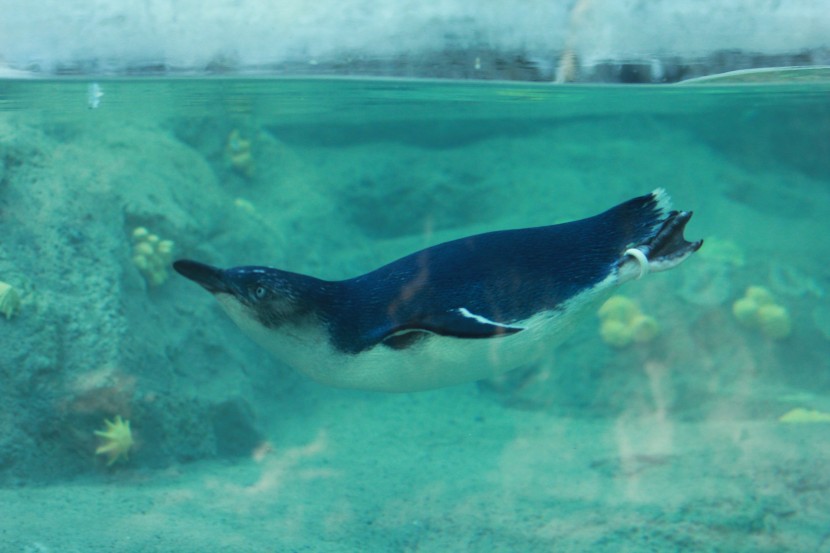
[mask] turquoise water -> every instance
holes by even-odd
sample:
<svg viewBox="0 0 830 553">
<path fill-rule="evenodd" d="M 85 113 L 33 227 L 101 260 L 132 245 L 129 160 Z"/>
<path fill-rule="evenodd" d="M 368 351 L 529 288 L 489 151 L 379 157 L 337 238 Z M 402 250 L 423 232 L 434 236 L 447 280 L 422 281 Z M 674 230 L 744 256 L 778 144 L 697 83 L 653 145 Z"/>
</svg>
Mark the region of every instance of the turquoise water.
<svg viewBox="0 0 830 553">
<path fill-rule="evenodd" d="M 6 283 L 0 354 L 0 551 L 830 551 L 827 461 L 830 424 L 830 244 L 825 238 L 830 218 L 830 84 L 814 83 L 636 87 L 358 80 L 98 80 L 99 96 L 89 81 L 0 81 L 0 281 Z M 352 277 L 423 247 L 483 231 L 557 223 L 592 215 L 657 187 L 665 187 L 677 208 L 695 211 L 686 236 L 707 240 L 700 252 L 675 269 L 619 288 L 660 331 L 648 340 L 622 344 L 604 330 L 595 305 L 579 322 L 571 337 L 541 362 L 493 380 L 419 393 L 385 394 L 328 388 L 295 373 L 249 340 L 204 292 L 170 271 L 169 262 L 184 256 L 222 266 L 264 264 L 330 279 Z M 95 452 L 107 439 L 94 434 L 117 416 L 130 422 L 133 443 L 121 456 Z"/>
</svg>

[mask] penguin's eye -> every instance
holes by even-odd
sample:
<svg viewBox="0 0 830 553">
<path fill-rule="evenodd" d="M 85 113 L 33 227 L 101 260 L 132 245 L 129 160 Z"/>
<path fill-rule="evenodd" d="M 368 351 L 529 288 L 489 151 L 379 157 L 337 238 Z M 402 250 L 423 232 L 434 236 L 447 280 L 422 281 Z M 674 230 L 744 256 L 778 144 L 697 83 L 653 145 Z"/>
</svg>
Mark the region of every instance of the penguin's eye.
<svg viewBox="0 0 830 553">
<path fill-rule="evenodd" d="M 262 286 L 257 286 L 254 292 L 257 299 L 264 299 L 267 293 L 266 289 Z"/>
</svg>

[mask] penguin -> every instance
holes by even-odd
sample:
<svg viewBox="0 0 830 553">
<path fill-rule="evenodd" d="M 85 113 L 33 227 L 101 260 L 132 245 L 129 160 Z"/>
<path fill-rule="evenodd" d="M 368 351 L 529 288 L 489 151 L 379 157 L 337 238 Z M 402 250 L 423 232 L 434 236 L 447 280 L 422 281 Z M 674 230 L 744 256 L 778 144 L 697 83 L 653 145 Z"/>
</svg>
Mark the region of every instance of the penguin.
<svg viewBox="0 0 830 553">
<path fill-rule="evenodd" d="M 488 378 L 539 361 L 564 339 L 581 314 L 608 297 L 622 283 L 676 267 L 702 246 L 702 240 L 687 242 L 683 232 L 693 212 L 672 210 L 668 194 L 661 188 L 591 217 L 556 225 L 489 232 L 445 242 L 411 254 L 365 274 L 345 280 L 331 281 L 264 266 L 243 266 L 224 269 L 186 259 L 175 261 L 174 270 L 211 292 L 228 315 L 246 334 L 287 364 L 321 383 L 337 387 L 392 392 L 410 392 L 437 388 Z"/>
</svg>

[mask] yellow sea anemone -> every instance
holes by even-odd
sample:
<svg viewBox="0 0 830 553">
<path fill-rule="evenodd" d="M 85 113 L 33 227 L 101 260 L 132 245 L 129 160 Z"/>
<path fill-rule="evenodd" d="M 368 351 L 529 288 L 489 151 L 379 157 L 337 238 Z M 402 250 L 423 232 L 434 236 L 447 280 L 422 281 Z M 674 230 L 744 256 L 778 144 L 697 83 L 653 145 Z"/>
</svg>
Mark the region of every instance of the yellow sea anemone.
<svg viewBox="0 0 830 553">
<path fill-rule="evenodd" d="M 94 431 L 95 435 L 103 438 L 102 444 L 96 449 L 96 455 L 107 455 L 108 459 L 107 466 L 110 466 L 120 459 L 128 460 L 128 454 L 134 443 L 133 440 L 129 420 L 123 420 L 118 414 L 113 421 L 104 419 L 105 429 Z"/>
<path fill-rule="evenodd" d="M 8 320 L 16 313 L 20 306 L 20 298 L 15 288 L 9 284 L 4 282 L 0 282 L 0 314 L 3 314 Z"/>
</svg>

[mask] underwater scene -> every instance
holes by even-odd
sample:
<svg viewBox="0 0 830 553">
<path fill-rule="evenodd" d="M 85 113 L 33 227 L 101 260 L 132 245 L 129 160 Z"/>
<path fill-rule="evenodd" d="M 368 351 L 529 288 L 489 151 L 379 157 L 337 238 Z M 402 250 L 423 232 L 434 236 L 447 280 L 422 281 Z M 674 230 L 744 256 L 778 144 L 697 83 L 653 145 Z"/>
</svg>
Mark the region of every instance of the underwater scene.
<svg viewBox="0 0 830 553">
<path fill-rule="evenodd" d="M 28 553 L 105 551 L 340 552 L 365 551 L 830 552 L 830 116 L 830 82 L 605 86 L 350 79 L 4 80 L 0 86 L 0 551 Z M 172 267 L 182 258 L 218 267 L 265 266 L 333 281 L 352 279 L 421 249 L 485 232 L 553 225 L 590 217 L 658 189 L 661 200 L 694 214 L 684 230 L 687 241 L 704 240 L 700 249 L 666 272 L 637 251 L 624 260 L 641 268 L 627 282 L 593 295 L 583 280 L 566 279 L 586 301 L 555 306 L 563 323 L 545 339 L 526 343 L 511 353 L 532 360 L 504 373 L 465 353 L 467 344 L 507 343 L 513 336 L 482 336 L 463 325 L 495 326 L 510 334 L 523 323 L 456 309 L 462 320 L 432 325 L 423 342 L 446 344 L 451 366 L 423 366 L 440 380 L 456 367 L 476 377 L 435 389 L 389 393 L 342 386 L 333 375 L 367 351 L 379 353 L 372 370 L 394 375 L 423 344 L 407 339 L 413 328 L 401 327 L 370 349 L 354 348 L 301 372 L 250 337 L 263 329 L 279 339 L 311 336 L 310 355 L 336 353 L 319 327 L 286 327 L 266 317 L 241 329 L 212 296 Z M 542 272 L 561 276 L 560 265 L 580 267 L 582 251 L 601 247 L 616 228 L 598 224 L 578 233 L 579 251 L 564 244 Z M 496 254 L 452 271 L 459 291 L 474 289 L 478 272 L 503 263 Z M 368 312 L 353 300 L 338 321 L 347 346 Z M 373 281 L 357 279 L 371 298 Z"/>
</svg>

